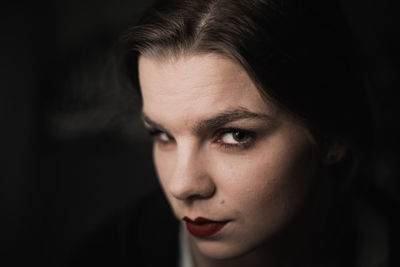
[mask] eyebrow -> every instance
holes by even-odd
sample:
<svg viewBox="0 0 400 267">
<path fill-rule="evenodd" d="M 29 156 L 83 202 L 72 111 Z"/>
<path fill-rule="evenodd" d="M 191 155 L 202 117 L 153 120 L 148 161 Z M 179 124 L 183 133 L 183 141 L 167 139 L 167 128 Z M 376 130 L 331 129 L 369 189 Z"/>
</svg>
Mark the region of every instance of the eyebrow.
<svg viewBox="0 0 400 267">
<path fill-rule="evenodd" d="M 266 114 L 255 113 L 250 111 L 247 108 L 241 107 L 233 109 L 229 109 L 217 114 L 212 117 L 198 122 L 191 128 L 194 133 L 199 133 L 204 131 L 207 129 L 213 129 L 221 127 L 226 124 L 239 120 L 244 119 L 260 119 L 265 120 L 269 122 L 274 122 L 274 119 L 270 116 Z M 144 123 L 151 127 L 162 131 L 168 133 L 168 130 L 159 123 L 156 122 L 151 119 L 142 111 L 142 119 Z"/>
</svg>

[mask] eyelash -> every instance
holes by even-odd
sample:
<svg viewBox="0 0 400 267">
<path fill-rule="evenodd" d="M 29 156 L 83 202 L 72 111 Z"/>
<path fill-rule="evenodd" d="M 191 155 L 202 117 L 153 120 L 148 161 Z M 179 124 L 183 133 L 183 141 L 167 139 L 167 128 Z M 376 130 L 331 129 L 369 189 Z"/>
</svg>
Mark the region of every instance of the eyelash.
<svg viewBox="0 0 400 267">
<path fill-rule="evenodd" d="M 160 141 L 164 143 L 166 143 L 165 141 L 159 140 L 155 140 L 160 137 L 158 136 L 161 134 L 166 134 L 167 136 L 170 140 L 174 140 L 173 137 L 164 132 L 160 130 L 153 129 L 149 129 L 148 131 L 151 137 L 152 136 L 155 142 L 156 141 Z"/>
<path fill-rule="evenodd" d="M 236 128 L 224 128 L 217 130 L 214 134 L 213 142 L 219 146 L 226 150 L 241 149 L 246 149 L 250 147 L 255 141 L 256 137 L 256 133 L 252 131 Z M 158 130 L 148 130 L 149 134 L 153 137 L 154 141 L 157 141 L 166 146 L 169 142 L 174 140 L 174 138 L 168 134 L 162 131 Z M 229 143 L 222 142 L 222 138 L 227 134 L 231 133 L 232 134 L 240 132 L 246 136 L 246 140 L 241 142 L 237 141 L 238 143 L 233 144 Z M 169 139 L 169 141 L 160 140 L 159 138 L 160 134 L 166 134 Z"/>
<path fill-rule="evenodd" d="M 237 128 L 225 128 L 218 130 L 215 135 L 214 142 L 225 149 L 229 150 L 236 149 L 245 149 L 251 147 L 255 140 L 256 136 L 255 132 L 250 131 Z M 223 142 L 222 139 L 223 138 L 225 134 L 231 134 L 238 133 L 238 132 L 245 135 L 246 138 L 245 141 L 238 141 L 234 140 L 238 143 L 232 144 Z"/>
</svg>

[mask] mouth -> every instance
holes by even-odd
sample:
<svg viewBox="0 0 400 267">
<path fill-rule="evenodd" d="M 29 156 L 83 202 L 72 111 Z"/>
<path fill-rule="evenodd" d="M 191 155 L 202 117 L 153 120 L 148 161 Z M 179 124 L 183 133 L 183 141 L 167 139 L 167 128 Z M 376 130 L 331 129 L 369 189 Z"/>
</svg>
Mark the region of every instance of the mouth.
<svg viewBox="0 0 400 267">
<path fill-rule="evenodd" d="M 229 221 L 214 221 L 206 218 L 200 217 L 198 217 L 194 220 L 189 219 L 191 218 L 185 217 L 183 219 L 185 222 L 188 232 L 197 237 L 201 238 L 205 238 L 210 237 L 220 231 Z"/>
</svg>

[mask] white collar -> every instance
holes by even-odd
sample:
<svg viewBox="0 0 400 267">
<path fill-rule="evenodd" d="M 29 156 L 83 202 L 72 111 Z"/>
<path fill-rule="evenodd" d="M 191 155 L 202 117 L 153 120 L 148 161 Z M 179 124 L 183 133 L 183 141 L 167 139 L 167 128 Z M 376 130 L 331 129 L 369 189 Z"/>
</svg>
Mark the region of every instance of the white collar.
<svg viewBox="0 0 400 267">
<path fill-rule="evenodd" d="M 178 267 L 194 267 L 194 264 L 188 241 L 188 236 L 186 230 L 185 230 L 183 225 L 181 223 L 179 230 L 179 263 Z"/>
</svg>

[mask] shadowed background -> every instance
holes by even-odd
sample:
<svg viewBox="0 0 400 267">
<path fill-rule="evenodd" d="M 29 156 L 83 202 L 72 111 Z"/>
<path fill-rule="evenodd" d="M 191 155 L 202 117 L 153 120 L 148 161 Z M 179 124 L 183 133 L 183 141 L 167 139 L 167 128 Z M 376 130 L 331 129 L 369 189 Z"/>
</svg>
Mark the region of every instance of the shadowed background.
<svg viewBox="0 0 400 267">
<path fill-rule="evenodd" d="M 0 91 L 1 145 L 1 173 L 0 180 L 1 236 L 2 254 L 0 265 L 4 261 L 7 266 L 34 263 L 53 265 L 62 261 L 82 238 L 122 208 L 135 202 L 157 185 L 151 160 L 151 141 L 141 126 L 139 118 L 140 108 L 135 100 L 123 97 L 112 73 L 112 48 L 121 32 L 136 21 L 139 15 L 152 1 L 123 0 L 119 1 L 76 1 L 58 0 L 54 1 L 5 1 L 0 11 L 1 25 L 1 87 Z M 389 0 L 382 1 L 342 0 L 342 4 L 350 25 L 355 33 L 369 70 L 367 82 L 371 95 L 376 133 L 374 148 L 375 161 L 374 168 L 375 183 L 393 203 L 400 204 L 399 191 L 399 144 L 397 140 L 400 132 L 397 116 L 399 108 L 395 94 L 399 84 L 399 59 L 396 51 L 400 45 L 396 38 L 399 34 L 398 8 Z M 391 210 L 394 215 L 399 210 Z"/>
</svg>

